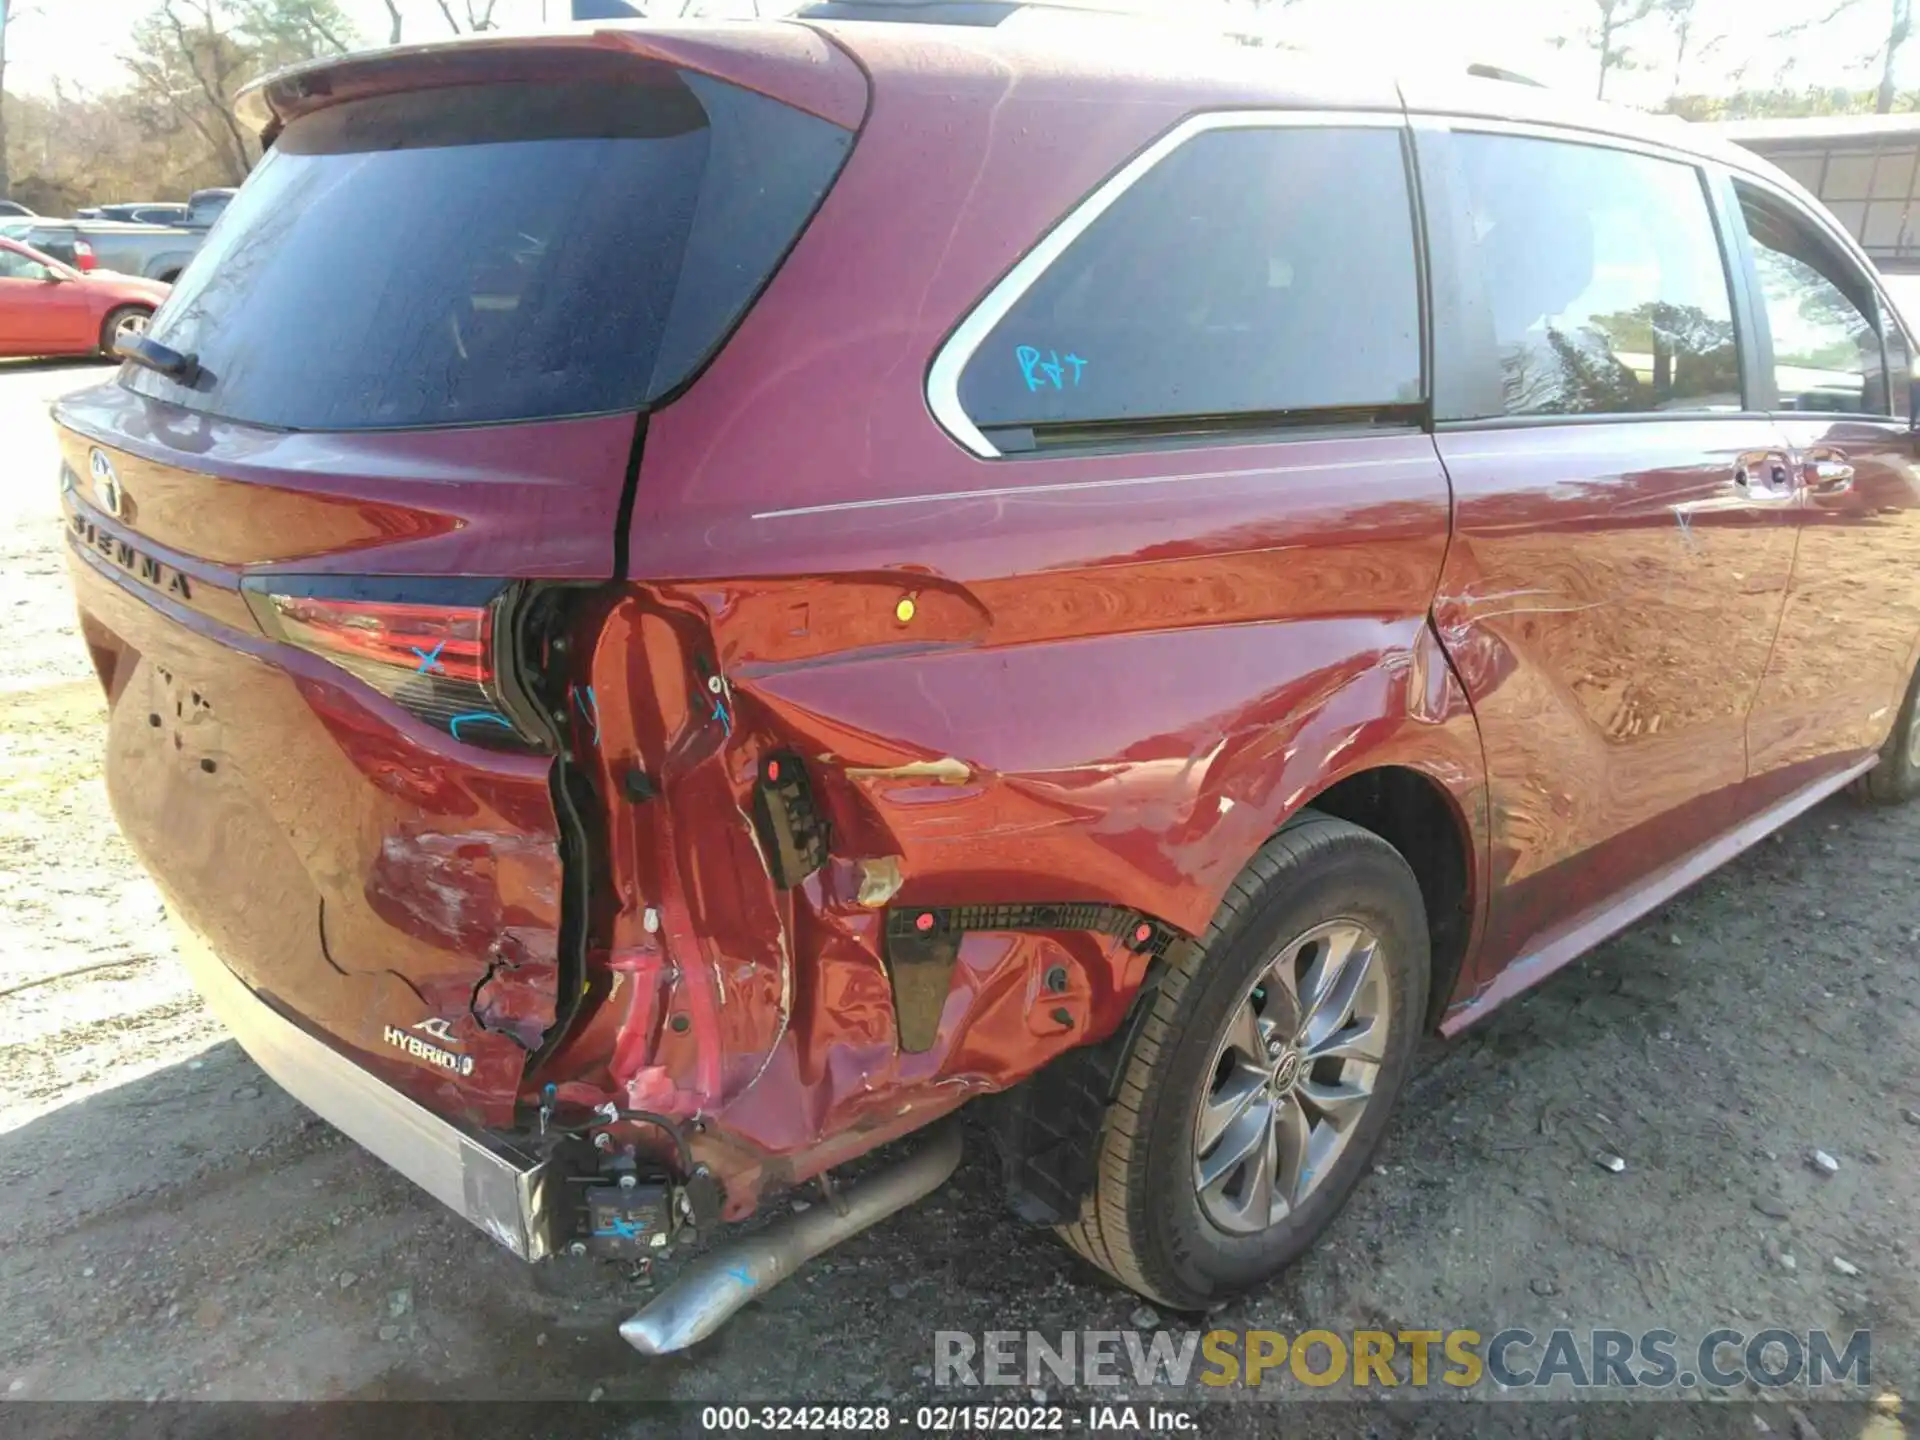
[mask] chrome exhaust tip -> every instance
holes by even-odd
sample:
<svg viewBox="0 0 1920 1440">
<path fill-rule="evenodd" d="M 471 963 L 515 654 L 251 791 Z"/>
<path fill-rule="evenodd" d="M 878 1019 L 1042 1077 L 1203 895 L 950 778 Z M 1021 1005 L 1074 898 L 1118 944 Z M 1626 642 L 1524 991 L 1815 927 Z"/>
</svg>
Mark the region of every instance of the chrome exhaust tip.
<svg viewBox="0 0 1920 1440">
<path fill-rule="evenodd" d="M 953 1174 L 962 1155 L 962 1130 L 957 1116 L 940 1123 L 926 1145 L 910 1156 L 840 1192 L 841 1206 L 823 1204 L 776 1220 L 754 1234 L 719 1245 L 690 1263 L 682 1275 L 620 1326 L 620 1335 L 643 1355 L 658 1356 L 680 1351 L 712 1335 L 740 1308 L 796 1273 L 806 1262 L 933 1192 Z"/>
</svg>

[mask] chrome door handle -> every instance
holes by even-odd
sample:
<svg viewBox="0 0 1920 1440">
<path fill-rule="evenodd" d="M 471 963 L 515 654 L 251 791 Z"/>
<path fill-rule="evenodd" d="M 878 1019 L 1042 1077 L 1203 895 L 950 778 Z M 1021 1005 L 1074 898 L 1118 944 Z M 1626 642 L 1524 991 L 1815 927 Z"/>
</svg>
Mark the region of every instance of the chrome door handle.
<svg viewBox="0 0 1920 1440">
<path fill-rule="evenodd" d="M 1791 478 L 1791 468 L 1787 456 L 1778 453 L 1752 452 L 1738 458 L 1733 474 L 1733 482 L 1743 496 L 1750 501 L 1780 502 L 1792 500 L 1797 492 Z"/>
<path fill-rule="evenodd" d="M 1810 492 L 1817 496 L 1833 496 L 1843 494 L 1851 489 L 1855 479 L 1855 467 L 1839 458 L 1810 458 L 1804 464 L 1805 482 Z"/>
</svg>

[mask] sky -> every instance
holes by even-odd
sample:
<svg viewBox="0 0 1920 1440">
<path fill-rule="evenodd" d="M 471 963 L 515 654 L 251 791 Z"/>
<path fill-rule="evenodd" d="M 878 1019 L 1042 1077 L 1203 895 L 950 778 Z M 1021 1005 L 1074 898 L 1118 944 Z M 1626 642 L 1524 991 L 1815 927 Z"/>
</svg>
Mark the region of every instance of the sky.
<svg viewBox="0 0 1920 1440">
<path fill-rule="evenodd" d="M 1592 0 L 1298 0 L 1283 12 L 1269 8 L 1270 23 L 1300 44 L 1341 53 L 1364 49 L 1367 62 L 1402 71 L 1410 58 L 1431 65 L 1437 58 L 1498 64 L 1569 89 L 1592 93 L 1595 61 L 1576 39 L 1556 48 L 1554 37 L 1573 37 L 1594 8 Z M 1703 93 L 1775 83 L 1869 85 L 1878 79 L 1870 63 L 1891 0 L 1857 0 L 1838 20 L 1821 24 L 1837 0 L 1700 0 L 1699 37 L 1723 37 L 1690 60 L 1681 74 L 1682 89 Z M 122 80 L 132 29 L 154 0 L 12 0 L 17 14 L 7 33 L 7 87 L 45 93 L 57 83 L 93 91 L 109 89 Z M 1612 77 L 1607 98 L 1654 105 L 1672 91 L 1675 71 L 1672 41 L 1656 19 L 1641 26 L 1640 68 Z M 566 17 L 570 0 L 497 0 L 496 18 L 510 28 L 538 27 L 544 5 L 556 20 Z M 1248 14 L 1248 0 L 1156 0 L 1164 7 L 1204 25 L 1225 14 Z M 368 43 L 385 42 L 388 26 L 383 0 L 340 0 Z M 447 33 L 432 0 L 403 0 L 408 39 L 426 39 Z M 1906 59 L 1902 84 L 1920 84 L 1919 39 Z M 749 0 L 705 0 L 710 13 L 747 12 Z M 1787 40 L 1777 33 L 1797 23 L 1809 28 Z M 763 0 L 763 10 L 783 9 L 791 0 Z"/>
</svg>

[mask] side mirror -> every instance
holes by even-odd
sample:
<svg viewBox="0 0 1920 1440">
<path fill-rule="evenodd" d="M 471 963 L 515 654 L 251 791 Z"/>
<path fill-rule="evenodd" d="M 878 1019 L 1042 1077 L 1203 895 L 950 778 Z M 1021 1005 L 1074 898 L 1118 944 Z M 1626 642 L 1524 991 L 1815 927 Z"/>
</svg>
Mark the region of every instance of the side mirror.
<svg viewBox="0 0 1920 1440">
<path fill-rule="evenodd" d="M 43 283 L 52 284 L 68 283 L 68 276 L 57 270 L 49 270 L 44 279 Z"/>
</svg>

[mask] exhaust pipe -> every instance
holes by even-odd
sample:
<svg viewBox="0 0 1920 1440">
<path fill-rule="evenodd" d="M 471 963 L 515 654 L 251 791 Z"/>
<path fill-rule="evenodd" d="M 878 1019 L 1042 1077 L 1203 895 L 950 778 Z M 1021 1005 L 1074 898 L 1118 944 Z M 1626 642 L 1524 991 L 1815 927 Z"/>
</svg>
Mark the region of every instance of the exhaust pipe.
<svg viewBox="0 0 1920 1440">
<path fill-rule="evenodd" d="M 682 1350 L 711 1335 L 738 1310 L 798 1271 L 807 1261 L 933 1192 L 952 1175 L 962 1156 L 962 1132 L 957 1118 L 942 1123 L 928 1144 L 909 1157 L 842 1192 L 843 1208 L 825 1204 L 780 1218 L 754 1234 L 720 1245 L 692 1262 L 681 1277 L 620 1326 L 620 1335 L 643 1355 L 658 1356 Z"/>
</svg>

